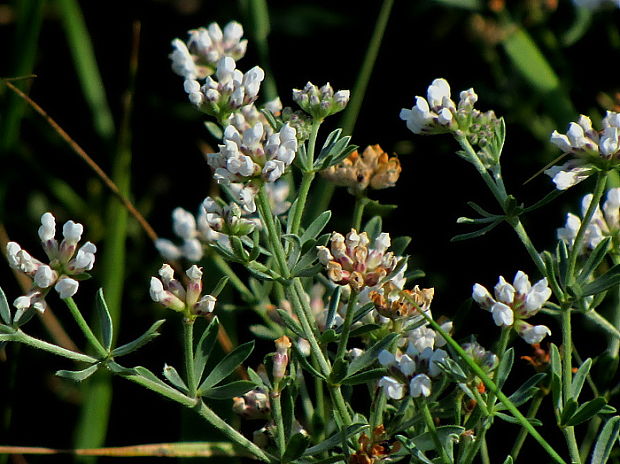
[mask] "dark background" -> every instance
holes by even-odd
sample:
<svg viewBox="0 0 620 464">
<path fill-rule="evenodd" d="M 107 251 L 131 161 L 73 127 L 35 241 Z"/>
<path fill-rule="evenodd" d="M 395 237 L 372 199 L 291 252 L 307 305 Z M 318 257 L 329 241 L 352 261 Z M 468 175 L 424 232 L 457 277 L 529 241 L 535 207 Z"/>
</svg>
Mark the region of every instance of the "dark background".
<svg viewBox="0 0 620 464">
<path fill-rule="evenodd" d="M 492 288 L 500 274 L 510 280 L 520 268 L 535 281 L 540 277 L 513 233 L 504 225 L 475 241 L 449 242 L 452 236 L 473 230 L 455 223 L 458 217 L 475 215 L 465 203 L 472 200 L 492 211 L 498 210 L 475 171 L 454 154 L 456 143 L 447 136 L 429 137 L 413 136 L 398 117 L 401 107 L 409 108 L 435 77 L 446 77 L 458 99 L 458 91 L 474 86 L 480 97 L 477 107 L 505 117 L 508 135 L 503 160 L 507 188 L 528 205 L 552 190 L 553 185 L 544 174 L 524 187 L 523 182 L 559 154 L 546 142 L 553 128 L 563 132 L 567 121 L 554 121 L 548 111 L 549 104 L 518 74 L 501 47 L 475 25 L 499 18 L 485 1 L 479 13 L 448 7 L 432 1 L 396 1 L 353 136 L 353 143 L 362 146 L 378 143 L 387 151 L 398 153 L 404 170 L 396 188 L 370 194 L 383 203 L 398 203 L 399 209 L 384 218 L 384 229 L 394 236 L 411 235 L 411 267 L 426 271 L 421 286 L 435 286 L 434 314 L 457 318 L 466 327 L 456 336 L 477 333 L 482 343 L 491 343 L 499 333 L 489 315 L 463 306 L 475 281 Z M 185 37 L 186 30 L 217 21 L 222 25 L 235 18 L 244 24 L 250 50 L 238 67 L 248 69 L 258 62 L 244 2 L 162 1 L 79 2 L 93 41 L 109 102 L 118 122 L 121 112 L 121 97 L 127 86 L 132 22 L 141 22 L 140 55 L 131 126 L 133 140 L 132 199 L 162 237 L 172 237 L 170 213 L 178 205 L 194 212 L 211 187 L 210 173 L 198 145 L 216 143 L 203 128 L 203 118 L 186 100 L 181 78 L 169 69 L 170 40 Z M 85 224 L 88 238 L 104 248 L 105 225 L 102 220 L 107 193 L 89 170 L 38 115 L 28 111 L 22 123 L 19 143 L 1 156 L 0 179 L 2 190 L 1 220 L 11 237 L 36 256 L 40 255 L 36 233 L 41 212 L 55 210 L 59 225 L 70 218 Z M 335 89 L 352 89 L 380 8 L 380 2 L 271 1 L 270 64 L 284 105 L 292 105 L 290 91 L 310 81 L 320 85 L 328 80 Z M 570 47 L 558 46 L 559 39 L 576 18 L 571 2 L 522 1 L 508 2 L 510 14 L 530 32 L 555 69 L 578 112 L 605 114 L 600 102 L 618 90 L 617 76 L 611 65 L 618 59 L 617 10 L 595 15 L 586 35 Z M 72 429 L 80 399 L 79 388 L 53 377 L 54 370 L 68 368 L 66 362 L 27 348 L 8 347 L 8 361 L 0 361 L 0 409 L 13 405 L 11 424 L 0 424 L 0 443 L 71 448 Z M 54 1 L 47 4 L 34 69 L 36 76 L 28 92 L 105 170 L 109 168 L 111 147 L 100 140 L 93 128 L 92 114 L 85 102 Z M 164 441 L 208 439 L 171 404 L 117 378 L 107 446 Z M 132 222 L 128 241 L 127 275 L 121 340 L 140 334 L 154 319 L 169 316 L 148 300 L 148 279 L 160 266 L 160 257 L 138 227 Z M 550 206 L 527 217 L 525 222 L 538 249 L 550 248 L 567 211 L 574 211 L 589 185 L 579 185 Z M 158 373 L 164 361 L 180 364 L 173 324 L 179 322 L 170 317 L 163 336 L 131 358 Z M 18 59 L 14 35 L 15 3 L 0 3 L 0 76 L 10 76 Z M 51 193 L 49 178 L 63 179 L 90 205 L 86 211 L 69 211 Z M 339 188 L 334 199 L 333 230 L 347 230 L 354 198 Z M 10 302 L 20 293 L 7 267 L 0 269 L 0 282 Z M 85 306 L 98 286 L 96 268 L 93 281 L 85 282 L 78 296 Z M 605 345 L 588 337 L 587 355 L 596 355 Z M 554 331 L 551 341 L 560 344 L 559 328 L 550 318 L 540 317 Z M 517 356 L 529 354 L 528 346 L 517 340 Z M 338 125 L 338 115 L 329 120 L 322 134 Z M 52 462 L 53 458 L 28 458 L 28 462 Z M 247 336 L 245 323 L 237 330 L 240 338 Z M 510 444 L 515 428 L 508 429 L 506 442 Z M 33 321 L 28 329 L 45 334 Z M 8 388 L 8 378 L 16 379 L 15 388 Z M 579 321 L 578 330 L 589 330 Z"/>
</svg>

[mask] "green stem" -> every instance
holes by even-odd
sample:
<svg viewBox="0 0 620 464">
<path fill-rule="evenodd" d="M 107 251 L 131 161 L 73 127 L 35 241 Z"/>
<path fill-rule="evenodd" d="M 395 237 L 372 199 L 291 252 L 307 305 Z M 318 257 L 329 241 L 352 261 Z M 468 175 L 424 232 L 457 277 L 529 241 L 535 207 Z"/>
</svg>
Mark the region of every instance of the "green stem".
<svg viewBox="0 0 620 464">
<path fill-rule="evenodd" d="M 201 401 L 194 398 L 190 398 L 178 391 L 168 387 L 161 383 L 148 379 L 129 370 L 125 373 L 118 374 L 129 380 L 161 395 L 186 407 L 191 408 L 234 443 L 244 449 L 264 462 L 274 463 L 279 461 L 269 455 L 234 429 Z"/>
<path fill-rule="evenodd" d="M 0 341 L 9 341 L 21 343 L 60 356 L 73 360 L 93 364 L 99 361 L 97 359 L 87 355 L 69 350 L 53 344 L 44 341 L 28 335 L 19 329 L 17 329 L 13 334 L 0 334 Z"/>
<path fill-rule="evenodd" d="M 437 433 L 434 421 L 427 404 L 423 398 L 422 400 L 415 400 L 418 408 L 422 413 L 426 424 L 428 428 L 435 446 L 436 452 L 440 455 L 441 461 L 445 464 L 451 464 L 451 461 Z"/>
<path fill-rule="evenodd" d="M 566 405 L 569 398 L 572 398 L 571 388 L 572 384 L 572 343 L 571 320 L 571 311 L 570 304 L 564 304 L 562 310 L 561 316 L 562 336 L 562 382 L 563 404 Z M 568 426 L 563 429 L 572 463 L 580 463 L 579 450 L 576 440 L 573 426 Z"/>
<path fill-rule="evenodd" d="M 300 229 L 302 219 L 310 187 L 315 177 L 315 172 L 305 172 L 302 177 L 302 180 L 299 189 L 297 197 L 297 206 L 294 212 L 294 215 L 290 232 L 292 234 L 298 234 Z"/>
<path fill-rule="evenodd" d="M 197 381 L 195 374 L 194 365 L 193 342 L 193 328 L 195 319 L 190 317 L 185 317 L 183 321 L 183 337 L 184 357 L 188 388 L 190 397 L 196 397 Z"/>
<path fill-rule="evenodd" d="M 466 136 L 460 135 L 462 136 L 455 136 L 455 138 L 461 147 L 468 155 L 467 159 L 476 169 L 502 208 L 504 208 L 505 200 L 507 196 L 504 190 L 498 186 L 484 165 L 480 160 L 476 152 L 471 145 Z"/>
<path fill-rule="evenodd" d="M 586 317 L 609 335 L 615 337 L 616 339 L 620 339 L 620 331 L 618 328 L 620 325 L 617 327 L 612 324 L 604 317 L 600 314 L 594 310 L 590 310 L 585 313 Z"/>
<path fill-rule="evenodd" d="M 375 397 L 376 399 L 373 403 L 370 412 L 370 418 L 369 422 L 372 430 L 383 423 L 383 412 L 387 404 L 387 395 L 383 393 L 382 389 L 378 388 L 375 391 Z"/>
<path fill-rule="evenodd" d="M 283 420 L 281 402 L 281 397 L 279 392 L 274 392 L 271 396 L 272 415 L 275 423 L 276 429 L 276 442 L 278 450 L 279 455 L 281 458 L 284 454 L 286 446 L 285 434 Z"/>
<path fill-rule="evenodd" d="M 355 306 L 357 302 L 357 298 L 358 294 L 355 290 L 351 290 L 351 294 L 348 303 L 340 337 L 336 356 L 336 360 L 343 360 L 345 355 L 349 336 L 353 319 Z"/>
<path fill-rule="evenodd" d="M 351 135 L 355 126 L 368 85 L 378 54 L 394 2 L 394 0 L 384 0 L 379 13 L 372 36 L 366 50 L 366 54 L 361 67 L 357 75 L 358 76 L 351 93 L 351 98 L 342 117 L 341 126 L 345 135 Z"/>
<path fill-rule="evenodd" d="M 489 456 L 487 443 L 486 438 L 486 434 L 484 434 L 481 439 L 481 444 L 480 451 L 482 464 L 490 464 L 490 460 Z"/>
<path fill-rule="evenodd" d="M 495 383 L 474 360 L 469 357 L 469 356 L 453 338 L 438 324 L 423 312 L 419 312 L 437 333 L 438 332 L 471 369 L 483 382 L 488 389 L 493 392 L 509 411 L 543 448 L 552 457 L 555 462 L 562 464 L 567 464 L 546 440 L 545 440 L 505 394 L 499 389 Z M 413 302 L 409 296 L 403 293 L 403 296 Z"/>
<path fill-rule="evenodd" d="M 593 196 L 585 215 L 581 222 L 581 224 L 570 251 L 567 275 L 569 279 L 574 279 L 574 275 L 577 258 L 585 244 L 583 240 L 587 229 L 596 210 L 599 206 L 600 201 L 603 195 L 607 179 L 607 172 L 598 172 L 595 188 L 593 192 Z"/>
<path fill-rule="evenodd" d="M 527 431 L 523 428 L 521 428 L 518 434 L 510 454 L 515 462 L 518 456 L 527 436 Z M 530 419 L 536 417 L 536 416 L 544 398 L 545 394 L 539 391 L 532 401 L 529 407 L 526 418 Z"/>
<path fill-rule="evenodd" d="M 279 274 L 286 279 L 289 275 L 289 271 L 287 263 L 284 249 L 281 242 L 280 235 L 274 221 L 274 216 L 272 213 L 267 194 L 263 186 L 261 187 L 256 197 L 258 201 L 257 204 L 262 219 L 267 229 L 269 243 L 275 256 L 276 262 L 279 268 Z"/>
<path fill-rule="evenodd" d="M 109 355 L 108 351 L 103 347 L 90 328 L 88 324 L 81 313 L 72 297 L 70 297 L 63 300 L 69 308 L 71 313 L 79 327 L 82 332 L 86 338 L 93 346 L 99 357 L 105 358 Z"/>
<path fill-rule="evenodd" d="M 361 227 L 361 224 L 365 207 L 369 200 L 366 196 L 359 195 L 361 196 L 356 196 L 352 222 L 352 228 L 353 228 L 359 231 Z"/>
<path fill-rule="evenodd" d="M 341 419 L 343 427 L 345 428 L 352 425 L 352 419 L 348 409 L 346 401 L 345 401 L 339 386 L 329 385 L 329 389 L 332 400 Z"/>
</svg>

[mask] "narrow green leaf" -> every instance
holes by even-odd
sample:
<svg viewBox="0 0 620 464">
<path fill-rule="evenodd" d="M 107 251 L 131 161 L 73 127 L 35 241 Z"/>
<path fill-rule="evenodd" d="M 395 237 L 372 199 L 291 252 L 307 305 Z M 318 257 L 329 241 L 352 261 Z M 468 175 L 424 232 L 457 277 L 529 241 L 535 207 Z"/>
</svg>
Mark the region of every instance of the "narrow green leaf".
<svg viewBox="0 0 620 464">
<path fill-rule="evenodd" d="M 520 425 L 521 423 L 519 420 L 514 417 L 510 415 L 499 412 L 495 412 L 494 415 L 507 422 L 514 424 Z M 544 425 L 543 424 L 539 419 L 535 418 L 527 418 L 527 420 L 531 425 L 535 427 L 540 426 Z"/>
<path fill-rule="evenodd" d="M 213 399 L 228 399 L 243 395 L 257 386 L 253 381 L 240 380 L 238 381 L 234 381 L 225 385 L 204 389 L 199 389 L 199 395 Z"/>
<path fill-rule="evenodd" d="M 334 447 L 340 445 L 345 440 L 351 436 L 357 434 L 370 425 L 358 423 L 350 426 L 343 430 L 338 432 L 316 445 L 305 450 L 302 456 L 315 456 L 329 450 Z"/>
<path fill-rule="evenodd" d="M 551 380 L 551 389 L 554 407 L 554 409 L 559 410 L 562 402 L 561 381 L 562 368 L 561 363 L 561 359 L 558 348 L 553 342 L 550 346 Z"/>
<path fill-rule="evenodd" d="M 564 241 L 560 240 L 557 245 L 556 250 L 556 257 L 558 269 L 558 275 L 559 281 L 562 287 L 566 287 L 568 275 L 567 277 L 569 265 L 569 255 L 567 247 Z"/>
<path fill-rule="evenodd" d="M 503 463 L 504 464 L 513 464 L 513 460 L 512 456 L 507 456 L 507 457 Z"/>
<path fill-rule="evenodd" d="M 385 349 L 400 335 L 393 333 L 378 341 L 359 356 L 352 360 L 347 373 L 347 377 L 349 377 L 364 369 L 377 361 L 379 353 L 384 349 Z"/>
<path fill-rule="evenodd" d="M 219 125 L 213 122 L 209 121 L 205 121 L 204 124 L 209 133 L 216 139 L 218 140 L 222 140 L 223 136 L 223 132 Z"/>
<path fill-rule="evenodd" d="M 11 325 L 11 314 L 9 306 L 4 292 L 0 286 L 0 317 L 6 325 Z"/>
<path fill-rule="evenodd" d="M 587 296 L 597 294 L 609 289 L 620 284 L 620 263 L 612 267 L 604 274 L 595 280 L 587 284 L 582 287 L 582 292 L 583 296 Z"/>
<path fill-rule="evenodd" d="M 367 233 L 370 243 L 374 243 L 375 239 L 378 237 L 382 230 L 382 218 L 379 216 L 373 216 L 365 225 L 363 231 Z"/>
<path fill-rule="evenodd" d="M 199 387 L 198 391 L 206 391 L 230 375 L 251 353 L 254 347 L 254 341 L 250 341 L 239 346 L 225 356 L 208 375 Z"/>
<path fill-rule="evenodd" d="M 113 338 L 113 323 L 103 293 L 103 289 L 100 288 L 97 293 L 96 300 L 96 308 L 99 321 L 99 325 L 101 332 L 101 340 L 104 348 L 109 351 L 111 347 Z"/>
<path fill-rule="evenodd" d="M 157 331 L 160 326 L 166 321 L 162 319 L 155 322 L 151 326 L 145 333 L 136 339 L 128 343 L 114 349 L 111 354 L 112 357 L 116 357 L 123 356 L 137 350 L 148 343 L 159 335 Z"/>
<path fill-rule="evenodd" d="M 571 386 L 571 394 L 573 399 L 577 400 L 580 394 L 591 367 L 592 365 L 592 360 L 593 359 L 589 358 L 585 360 L 576 373 L 573 379 Z"/>
<path fill-rule="evenodd" d="M 473 232 L 461 234 L 455 236 L 450 239 L 451 242 L 461 241 L 476 238 L 486 234 L 486 233 L 490 231 L 502 222 L 502 220 L 497 220 L 484 227 Z"/>
<path fill-rule="evenodd" d="M 496 382 L 499 389 L 501 389 L 505 382 L 512 368 L 514 360 L 514 350 L 515 349 L 511 348 L 506 351 L 499 364 L 495 373 L 496 377 Z"/>
<path fill-rule="evenodd" d="M 324 268 L 323 264 L 318 263 L 314 265 L 313 266 L 302 269 L 295 272 L 294 276 L 301 277 L 313 277 L 324 269 Z"/>
<path fill-rule="evenodd" d="M 293 461 L 298 458 L 302 456 L 306 450 L 310 442 L 310 439 L 307 434 L 297 433 L 291 437 L 286 446 L 286 449 L 282 457 L 282 462 L 287 463 Z"/>
<path fill-rule="evenodd" d="M 312 222 L 306 229 L 301 236 L 301 242 L 304 243 L 310 239 L 313 239 L 319 236 L 331 218 L 331 211 L 327 210 L 322 213 L 316 218 Z"/>
<path fill-rule="evenodd" d="M 291 275 L 300 275 L 305 272 L 306 272 L 311 268 L 316 268 L 317 266 L 312 264 L 317 260 L 317 250 L 318 249 L 314 248 L 307 251 L 291 269 Z M 324 267 L 318 262 L 318 268 L 317 273 Z"/>
<path fill-rule="evenodd" d="M 354 329 L 350 331 L 349 338 L 350 338 L 362 336 L 374 331 L 383 327 L 382 325 L 371 323 L 367 324 L 365 324 Z"/>
<path fill-rule="evenodd" d="M 77 382 L 81 382 L 87 379 L 97 371 L 99 367 L 99 363 L 92 365 L 87 368 L 78 371 L 62 370 L 57 371 L 55 375 Z"/>
<path fill-rule="evenodd" d="M 312 366 L 308 361 L 306 357 L 298 350 L 297 344 L 293 343 L 292 348 L 295 355 L 294 359 L 298 361 L 303 369 L 310 373 L 314 377 L 319 378 L 326 381 L 326 377 Z"/>
<path fill-rule="evenodd" d="M 393 239 L 391 245 L 390 250 L 397 256 L 403 255 L 407 247 L 413 239 L 408 236 L 400 236 L 402 237 L 397 237 Z"/>
<path fill-rule="evenodd" d="M 610 418 L 602 429 L 596 442 L 592 456 L 591 464 L 605 464 L 609 458 L 620 432 L 620 416 L 617 416 Z"/>
<path fill-rule="evenodd" d="M 578 404 L 576 400 L 570 397 L 565 403 L 561 412 L 560 417 L 560 424 L 565 426 L 570 419 L 574 414 L 578 408 Z"/>
<path fill-rule="evenodd" d="M 332 369 L 329 377 L 329 381 L 333 384 L 337 385 L 341 383 L 347 375 L 348 363 L 346 360 L 338 358 L 333 364 Z"/>
<path fill-rule="evenodd" d="M 567 426 L 574 426 L 587 421 L 600 412 L 600 411 L 606 404 L 606 399 L 602 397 L 598 397 L 581 405 L 572 416 L 566 423 Z"/>
<path fill-rule="evenodd" d="M 181 377 L 176 369 L 172 366 L 167 364 L 164 366 L 163 373 L 164 377 L 176 388 L 183 392 L 185 394 L 187 394 L 189 390 L 187 386 Z"/>
<path fill-rule="evenodd" d="M 288 329 L 292 331 L 296 335 L 301 338 L 305 338 L 304 333 L 298 322 L 290 315 L 290 313 L 278 307 L 276 310 L 278 314 Z"/>
<path fill-rule="evenodd" d="M 215 344 L 219 330 L 219 320 L 217 316 L 215 316 L 203 332 L 196 347 L 194 355 L 194 369 L 197 382 L 200 382 L 208 359 Z"/>
<path fill-rule="evenodd" d="M 338 335 L 334 329 L 326 329 L 320 336 L 318 340 L 320 344 L 325 345 L 334 342 L 338 340 Z"/>
<path fill-rule="evenodd" d="M 332 327 L 334 319 L 337 309 L 339 305 L 341 293 L 341 286 L 336 286 L 333 291 L 330 297 L 328 311 L 326 319 L 325 326 L 328 330 Z"/>
<path fill-rule="evenodd" d="M 546 376 L 548 374 L 542 373 L 537 373 L 524 382 L 513 394 L 509 396 L 509 400 L 511 400 L 514 405 L 518 407 L 528 401 L 537 393 L 539 389 L 537 386 Z"/>
<path fill-rule="evenodd" d="M 444 447 L 448 440 L 452 440 L 454 436 L 459 437 L 465 430 L 465 428 L 460 426 L 447 425 L 445 426 L 436 427 L 436 433 Z M 428 451 L 435 450 L 436 447 L 432 432 L 425 432 L 411 439 L 411 441 L 416 447 L 422 451 Z"/>
<path fill-rule="evenodd" d="M 344 385 L 354 385 L 366 383 L 377 379 L 383 376 L 387 373 L 386 369 L 382 368 L 375 368 L 352 375 L 347 377 L 343 379 L 340 383 Z"/>
<path fill-rule="evenodd" d="M 290 235 L 292 228 L 293 224 L 293 220 L 296 215 L 296 211 L 300 206 L 298 200 L 299 199 L 295 199 L 289 209 L 288 214 L 286 229 L 286 233 Z"/>
<path fill-rule="evenodd" d="M 580 274 L 577 278 L 577 282 L 582 285 L 586 283 L 591 275 L 598 267 L 608 252 L 612 240 L 611 237 L 605 237 L 595 248 L 589 255 L 581 270 Z"/>
</svg>

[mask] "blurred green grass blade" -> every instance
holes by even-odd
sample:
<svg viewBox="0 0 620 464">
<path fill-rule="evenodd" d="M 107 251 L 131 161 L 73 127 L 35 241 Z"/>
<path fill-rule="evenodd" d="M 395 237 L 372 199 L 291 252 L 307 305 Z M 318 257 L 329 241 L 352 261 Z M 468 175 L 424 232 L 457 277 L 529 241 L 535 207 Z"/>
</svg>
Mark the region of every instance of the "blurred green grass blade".
<svg viewBox="0 0 620 464">
<path fill-rule="evenodd" d="M 266 0 L 248 0 L 246 21 L 249 23 L 252 36 L 252 40 L 258 53 L 258 57 L 261 68 L 265 71 L 265 78 L 262 84 L 262 93 L 268 102 L 278 97 L 278 92 L 274 77 L 269 64 L 269 53 L 268 36 L 270 32 L 270 25 L 269 12 Z"/>
<path fill-rule="evenodd" d="M 560 128 L 564 128 L 577 114 L 570 99 L 562 86 L 558 77 L 534 41 L 525 30 L 518 28 L 502 42 L 504 49 L 517 70 L 526 81 L 539 93 L 543 96 L 544 103 L 549 113 Z"/>
<path fill-rule="evenodd" d="M 13 50 L 10 69 L 12 76 L 2 76 L 6 77 L 14 77 L 32 74 L 37 53 L 45 0 L 14 0 L 14 5 L 16 16 L 16 21 L 14 39 L 12 44 L 5 48 Z M 6 105 L 0 113 L 0 156 L 4 153 L 11 151 L 19 137 L 19 128 L 25 109 L 25 102 L 12 92 L 8 92 L 5 98 Z M 15 81 L 14 85 L 23 90 L 31 83 L 27 81 Z"/>
<path fill-rule="evenodd" d="M 97 63 L 90 35 L 77 0 L 58 0 L 57 4 L 65 30 L 69 47 L 73 57 L 74 64 L 84 96 L 91 110 L 96 131 L 105 140 L 111 140 L 115 132 L 113 116 L 108 105 L 102 80 Z"/>
<path fill-rule="evenodd" d="M 353 89 L 351 92 L 351 97 L 342 117 L 341 126 L 343 129 L 343 135 L 352 135 L 366 92 L 376 61 L 382 41 L 394 2 L 394 0 L 384 0 L 376 22 L 374 30 L 367 48 L 366 54 Z"/>
<path fill-rule="evenodd" d="M 359 71 L 357 79 L 351 93 L 351 98 L 343 114 L 340 125 L 343 129 L 343 135 L 352 135 L 367 89 L 376 61 L 394 2 L 394 0 L 384 0 L 376 22 L 374 30 L 367 48 L 365 56 Z M 308 217 L 315 217 L 322 212 L 326 210 L 333 195 L 335 188 L 334 184 L 321 178 L 318 181 L 314 189 L 315 193 L 311 198 Z"/>
</svg>

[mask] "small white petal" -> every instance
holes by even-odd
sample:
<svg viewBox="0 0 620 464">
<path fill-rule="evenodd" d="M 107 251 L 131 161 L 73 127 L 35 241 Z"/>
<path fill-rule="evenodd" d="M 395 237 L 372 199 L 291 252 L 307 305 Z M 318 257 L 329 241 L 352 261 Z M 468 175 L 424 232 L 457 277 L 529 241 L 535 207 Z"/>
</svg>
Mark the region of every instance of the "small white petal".
<svg viewBox="0 0 620 464">
<path fill-rule="evenodd" d="M 431 380 L 427 375 L 423 374 L 418 374 L 411 380 L 410 385 L 410 389 L 409 393 L 413 398 L 422 396 L 426 397 L 430 396 L 431 392 Z"/>
<path fill-rule="evenodd" d="M 61 278 L 56 284 L 54 288 L 59 294 L 61 299 L 65 299 L 71 297 L 76 294 L 77 290 L 78 290 L 79 284 L 76 280 L 69 278 Z"/>
</svg>

